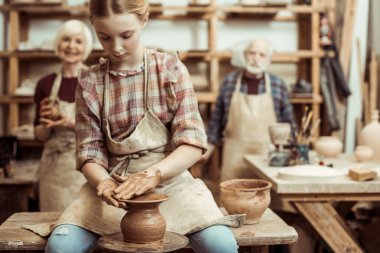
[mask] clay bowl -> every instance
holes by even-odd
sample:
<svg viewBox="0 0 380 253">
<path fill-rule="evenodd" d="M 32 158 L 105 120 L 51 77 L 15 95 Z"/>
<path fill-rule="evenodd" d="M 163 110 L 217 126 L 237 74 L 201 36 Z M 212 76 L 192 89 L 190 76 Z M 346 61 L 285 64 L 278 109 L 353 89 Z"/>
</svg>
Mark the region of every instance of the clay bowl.
<svg viewBox="0 0 380 253">
<path fill-rule="evenodd" d="M 267 181 L 263 180 L 255 179 L 234 179 L 225 181 L 220 184 L 221 194 L 221 200 L 222 204 L 226 210 L 230 215 L 235 214 L 246 214 L 245 224 L 252 224 L 257 222 L 263 214 L 269 205 L 271 199 L 270 196 L 271 183 Z"/>
<path fill-rule="evenodd" d="M 354 152 L 355 154 L 355 156 L 358 162 L 366 162 L 372 159 L 374 155 L 374 152 L 372 148 L 368 146 L 357 146 Z"/>
<path fill-rule="evenodd" d="M 130 243 L 147 244 L 164 242 L 163 241 L 166 229 L 166 222 L 159 210 L 159 206 L 162 202 L 167 200 L 168 196 L 161 194 L 149 193 L 151 194 L 145 194 L 125 201 L 129 207 L 127 212 L 122 219 L 120 225 L 124 241 Z"/>
<path fill-rule="evenodd" d="M 343 148 L 343 144 L 342 143 L 337 137 L 331 136 L 320 136 L 315 143 L 315 149 L 318 154 L 323 156 L 326 158 L 331 158 L 335 157 L 342 152 Z"/>
</svg>

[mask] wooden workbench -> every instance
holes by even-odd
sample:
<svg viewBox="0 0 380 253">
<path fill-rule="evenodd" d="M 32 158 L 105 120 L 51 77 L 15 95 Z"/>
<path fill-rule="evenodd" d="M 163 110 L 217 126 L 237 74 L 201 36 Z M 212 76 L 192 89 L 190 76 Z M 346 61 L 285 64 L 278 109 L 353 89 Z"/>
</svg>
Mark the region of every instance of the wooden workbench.
<svg viewBox="0 0 380 253">
<path fill-rule="evenodd" d="M 380 201 L 380 178 L 378 177 L 372 181 L 364 182 L 353 181 L 347 176 L 339 179 L 331 180 L 327 182 L 319 181 L 312 182 L 308 181 L 289 181 L 278 178 L 277 174 L 280 168 L 269 166 L 267 157 L 256 155 L 246 155 L 245 159 L 252 165 L 252 169 L 259 178 L 272 182 L 272 189 L 281 199 L 289 202 L 294 205 L 297 209 L 310 223 L 335 252 L 363 252 L 363 251 L 349 229 L 334 208 L 332 201 Z M 363 166 L 375 170 L 380 174 L 380 164 L 376 163 L 358 164 L 355 160 L 353 156 L 346 155 L 342 155 L 337 158 L 325 160 L 327 164 L 332 163 L 336 169 L 348 171 L 349 168 L 355 168 Z"/>
<path fill-rule="evenodd" d="M 271 210 L 268 208 L 258 223 L 253 225 L 245 225 L 239 228 L 234 228 L 232 229 L 237 239 L 239 246 L 244 247 L 255 247 L 256 252 L 267 252 L 269 245 L 287 244 L 291 244 L 297 241 L 297 234 L 294 228 L 289 226 Z M 47 240 L 31 232 L 20 228 L 24 225 L 28 224 L 47 223 L 55 221 L 59 215 L 59 213 L 47 212 L 20 212 L 22 213 L 17 213 L 8 218 L 4 223 L 0 225 L 0 250 L 22 250 L 26 251 L 35 250 L 43 250 Z"/>
</svg>

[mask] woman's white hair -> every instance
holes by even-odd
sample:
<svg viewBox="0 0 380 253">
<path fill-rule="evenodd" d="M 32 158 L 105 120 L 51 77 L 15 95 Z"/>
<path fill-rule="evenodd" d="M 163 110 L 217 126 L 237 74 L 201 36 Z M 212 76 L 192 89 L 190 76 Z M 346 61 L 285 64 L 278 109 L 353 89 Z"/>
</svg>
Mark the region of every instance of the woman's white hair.
<svg viewBox="0 0 380 253">
<path fill-rule="evenodd" d="M 90 28 L 83 22 L 82 21 L 73 19 L 74 20 L 69 20 L 63 23 L 60 27 L 56 35 L 54 42 L 54 50 L 56 55 L 58 55 L 59 45 L 63 38 L 64 37 L 68 35 L 74 35 L 80 33 L 84 35 L 85 42 L 84 40 L 84 59 L 82 60 L 86 60 L 90 53 L 91 53 L 93 45 L 93 37 Z"/>
<path fill-rule="evenodd" d="M 267 56 L 269 61 L 270 61 L 274 50 L 271 42 L 268 40 L 264 38 L 256 38 L 254 39 L 246 40 L 238 43 L 234 45 L 233 46 L 231 50 L 232 54 L 231 61 L 231 65 L 240 68 L 246 68 L 247 64 L 245 52 L 255 44 L 259 42 L 264 42 L 267 46 Z"/>
</svg>

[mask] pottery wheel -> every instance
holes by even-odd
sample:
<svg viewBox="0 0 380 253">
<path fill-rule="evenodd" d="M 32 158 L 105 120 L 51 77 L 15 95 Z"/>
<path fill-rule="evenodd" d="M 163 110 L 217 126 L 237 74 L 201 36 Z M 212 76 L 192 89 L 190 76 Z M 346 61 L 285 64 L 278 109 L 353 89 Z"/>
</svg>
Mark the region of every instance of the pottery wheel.
<svg viewBox="0 0 380 253">
<path fill-rule="evenodd" d="M 98 245 L 102 248 L 116 252 L 143 252 L 148 253 L 169 252 L 183 248 L 188 245 L 188 238 L 185 236 L 177 233 L 166 231 L 164 238 L 164 244 L 163 249 L 158 249 L 153 246 L 155 245 L 149 244 L 145 245 L 143 244 L 139 244 L 124 242 L 122 233 L 120 232 L 104 236 L 101 237 L 98 242 Z"/>
</svg>

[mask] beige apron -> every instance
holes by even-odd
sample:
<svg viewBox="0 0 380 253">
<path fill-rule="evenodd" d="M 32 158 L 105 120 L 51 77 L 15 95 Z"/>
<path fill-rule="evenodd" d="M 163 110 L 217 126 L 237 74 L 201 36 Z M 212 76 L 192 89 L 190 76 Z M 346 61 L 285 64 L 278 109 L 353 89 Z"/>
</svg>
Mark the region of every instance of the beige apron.
<svg viewBox="0 0 380 253">
<path fill-rule="evenodd" d="M 221 174 L 221 181 L 237 178 L 252 178 L 254 175 L 248 164 L 243 158 L 245 154 L 267 154 L 270 144 L 270 139 L 268 131 L 268 126 L 277 122 L 271 91 L 271 86 L 269 76 L 266 72 L 265 77 L 265 93 L 256 95 L 250 95 L 240 92 L 241 82 L 243 75 L 243 70 L 238 77 L 236 85 L 231 101 L 223 146 L 223 160 Z"/>
<path fill-rule="evenodd" d="M 143 57 L 145 62 L 144 77 L 144 83 L 145 93 L 144 97 L 145 109 L 145 114 L 133 133 L 120 142 L 112 140 L 108 118 L 109 108 L 108 93 L 109 80 L 108 65 L 105 77 L 105 87 L 103 101 L 103 128 L 107 147 L 110 153 L 110 167 L 113 172 L 126 175 L 138 172 L 148 168 L 169 155 L 171 149 L 170 144 L 171 136 L 164 124 L 160 121 L 148 107 L 149 91 L 147 51 Z M 211 193 L 201 180 L 193 178 L 189 172 L 185 171 L 181 174 L 159 184 L 155 191 L 169 196 L 169 199 L 160 205 L 160 210 L 166 220 L 168 231 L 184 234 L 195 232 L 215 224 L 222 224 L 235 227 L 241 226 L 246 215 L 223 216 L 215 202 Z M 125 213 L 123 209 L 109 206 L 98 197 L 95 190 L 89 184 L 85 184 L 82 189 L 78 198 L 62 215 L 59 220 L 48 229 L 41 227 L 31 226 L 27 228 L 41 235 L 48 235 L 53 228 L 60 224 L 74 224 L 85 228 L 101 235 L 120 232 L 120 221 Z"/>
<path fill-rule="evenodd" d="M 74 130 L 63 127 L 57 127 L 52 130 L 52 134 L 48 141 L 44 144 L 44 148 L 39 169 L 39 205 L 40 211 L 64 211 L 77 197 L 81 187 L 86 181 L 83 175 L 74 168 L 76 168 L 75 159 L 75 134 Z M 52 89 L 50 99 L 57 101 L 61 112 L 71 120 L 75 120 L 75 103 L 71 103 L 59 100 L 58 95 L 62 80 L 62 76 L 59 72 L 55 79 Z"/>
</svg>

